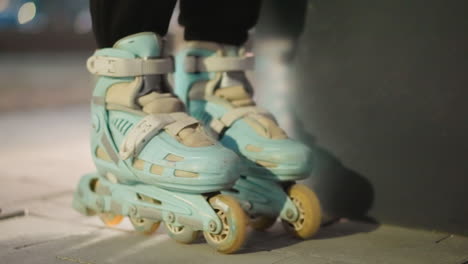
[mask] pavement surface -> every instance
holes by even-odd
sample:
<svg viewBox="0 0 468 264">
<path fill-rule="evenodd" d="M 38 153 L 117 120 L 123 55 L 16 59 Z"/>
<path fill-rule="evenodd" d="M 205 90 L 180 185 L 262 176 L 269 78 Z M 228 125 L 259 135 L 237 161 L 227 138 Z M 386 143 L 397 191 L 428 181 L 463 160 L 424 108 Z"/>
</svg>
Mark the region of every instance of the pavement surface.
<svg viewBox="0 0 468 264">
<path fill-rule="evenodd" d="M 284 233 L 279 222 L 268 232 L 249 232 L 249 240 L 241 252 L 234 255 L 223 255 L 216 252 L 201 239 L 192 245 L 182 245 L 170 239 L 162 226 L 152 237 L 134 233 L 127 219 L 116 228 L 107 228 L 95 217 L 84 217 L 71 208 L 73 189 L 82 174 L 94 170 L 88 148 L 89 112 L 86 106 L 72 107 L 0 114 L 0 209 L 0 263 L 94 263 L 226 263 L 312 263 L 355 264 L 359 263 L 438 264 L 445 263 L 468 264 L 468 238 L 456 235 L 384 225 L 349 221 L 345 219 L 323 228 L 314 239 L 303 241 L 293 239 Z"/>
</svg>

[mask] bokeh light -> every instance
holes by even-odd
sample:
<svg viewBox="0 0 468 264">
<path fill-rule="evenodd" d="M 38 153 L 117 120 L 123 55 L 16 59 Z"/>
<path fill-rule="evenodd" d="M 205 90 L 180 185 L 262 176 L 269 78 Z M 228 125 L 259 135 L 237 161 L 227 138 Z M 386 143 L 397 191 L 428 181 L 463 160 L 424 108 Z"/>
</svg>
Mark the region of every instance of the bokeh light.
<svg viewBox="0 0 468 264">
<path fill-rule="evenodd" d="M 20 8 L 18 12 L 18 20 L 19 24 L 25 24 L 33 20 L 36 15 L 36 5 L 32 2 L 26 2 L 28 3 L 24 3 Z"/>
</svg>

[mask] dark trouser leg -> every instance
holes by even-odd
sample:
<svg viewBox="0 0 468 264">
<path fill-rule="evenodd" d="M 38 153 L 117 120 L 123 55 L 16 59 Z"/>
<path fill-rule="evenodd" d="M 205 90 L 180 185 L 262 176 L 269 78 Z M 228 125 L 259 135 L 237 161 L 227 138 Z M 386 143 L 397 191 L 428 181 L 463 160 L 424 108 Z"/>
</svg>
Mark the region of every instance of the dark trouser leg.
<svg viewBox="0 0 468 264">
<path fill-rule="evenodd" d="M 258 18 L 261 4 L 261 0 L 232 0 L 228 1 L 218 0 L 180 0 L 180 10 L 179 23 L 185 27 L 185 40 L 192 40 L 211 41 L 225 44 L 236 45 L 241 45 L 248 39 L 248 31 L 255 26 Z"/>
<path fill-rule="evenodd" d="M 98 47 L 101 48 L 110 47 L 118 40 L 129 35 L 141 32 L 148 31 L 156 33 L 163 37 L 167 32 L 170 19 L 172 15 L 176 0 L 90 0 L 90 8 L 92 19 L 93 29 Z"/>
</svg>

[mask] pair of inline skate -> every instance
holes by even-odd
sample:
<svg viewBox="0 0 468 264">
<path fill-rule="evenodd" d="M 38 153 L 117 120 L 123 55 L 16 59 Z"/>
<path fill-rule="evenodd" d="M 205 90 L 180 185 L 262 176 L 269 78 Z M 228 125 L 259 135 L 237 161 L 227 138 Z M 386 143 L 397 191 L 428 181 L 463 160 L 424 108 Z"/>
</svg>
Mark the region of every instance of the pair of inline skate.
<svg viewBox="0 0 468 264">
<path fill-rule="evenodd" d="M 306 146 L 289 138 L 267 111 L 256 106 L 252 98 L 252 90 L 243 72 L 252 66 L 252 57 L 246 56 L 239 48 L 204 42 L 189 42 L 174 59 L 162 57 L 162 41 L 156 34 L 147 32 L 124 37 L 112 47 L 98 50 L 88 59 L 87 66 L 90 72 L 99 76 L 93 92 L 91 111 L 92 118 L 91 151 L 98 172 L 82 176 L 74 195 L 73 208 L 86 215 L 98 214 L 106 225 L 115 226 L 127 215 L 137 231 L 151 235 L 163 221 L 169 235 L 178 242 L 191 243 L 202 233 L 208 243 L 220 252 L 232 253 L 238 250 L 246 239 L 246 230 L 248 225 L 258 230 L 264 230 L 274 224 L 279 216 L 287 231 L 302 239 L 311 237 L 320 226 L 321 214 L 319 202 L 312 190 L 294 181 L 307 177 L 311 169 L 311 152 Z M 173 93 L 168 88 L 167 75 L 174 76 Z"/>
</svg>

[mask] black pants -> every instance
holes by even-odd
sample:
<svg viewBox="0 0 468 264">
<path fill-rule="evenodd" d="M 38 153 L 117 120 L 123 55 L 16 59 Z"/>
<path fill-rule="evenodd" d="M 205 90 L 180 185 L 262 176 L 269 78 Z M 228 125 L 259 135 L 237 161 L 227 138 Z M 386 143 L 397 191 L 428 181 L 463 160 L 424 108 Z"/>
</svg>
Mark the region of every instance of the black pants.
<svg viewBox="0 0 468 264">
<path fill-rule="evenodd" d="M 211 41 L 225 44 L 242 45 L 247 39 L 249 30 L 256 24 L 260 10 L 261 0 L 180 0 L 180 15 L 178 21 L 185 28 L 184 35 L 185 40 L 192 40 Z M 90 0 L 90 7 L 94 33 L 99 48 L 110 47 L 118 40 L 129 35 L 146 31 L 154 32 L 161 36 L 166 35 L 176 0 Z"/>
</svg>

